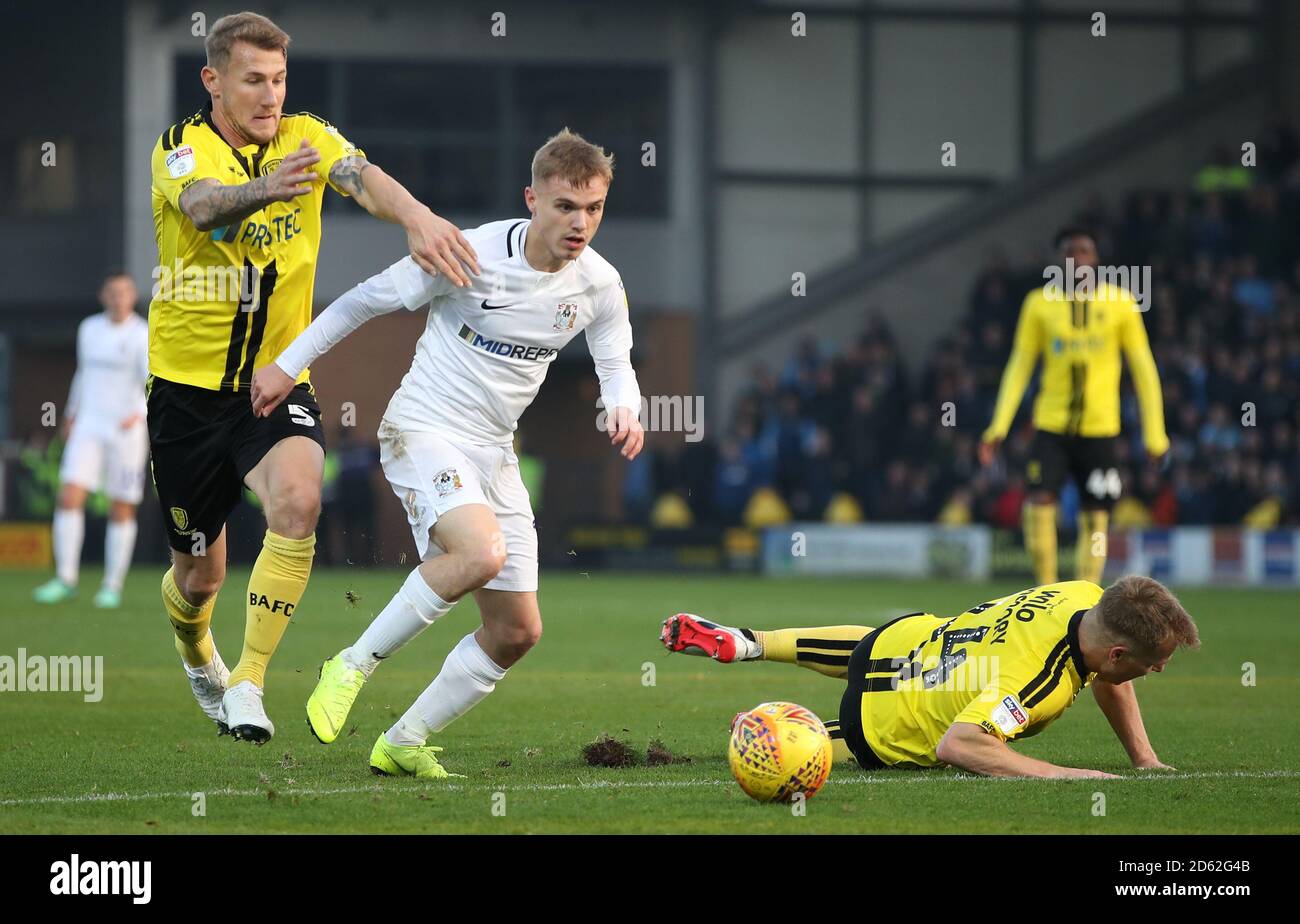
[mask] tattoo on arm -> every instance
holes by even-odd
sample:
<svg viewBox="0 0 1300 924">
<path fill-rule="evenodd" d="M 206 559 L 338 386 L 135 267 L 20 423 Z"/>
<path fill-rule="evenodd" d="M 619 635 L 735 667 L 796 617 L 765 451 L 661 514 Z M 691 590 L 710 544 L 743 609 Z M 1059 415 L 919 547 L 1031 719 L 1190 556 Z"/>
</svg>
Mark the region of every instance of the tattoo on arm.
<svg viewBox="0 0 1300 924">
<path fill-rule="evenodd" d="M 365 189 L 362 177 L 363 172 L 371 165 L 365 158 L 359 155 L 350 155 L 338 159 L 331 168 L 329 176 L 330 181 L 339 188 L 347 190 L 354 197 L 362 195 Z"/>
<path fill-rule="evenodd" d="M 180 208 L 201 232 L 231 224 L 257 211 L 273 201 L 267 190 L 267 177 L 260 177 L 240 185 L 225 185 L 214 179 L 205 180 L 194 183 L 181 194 L 179 201 Z"/>
</svg>

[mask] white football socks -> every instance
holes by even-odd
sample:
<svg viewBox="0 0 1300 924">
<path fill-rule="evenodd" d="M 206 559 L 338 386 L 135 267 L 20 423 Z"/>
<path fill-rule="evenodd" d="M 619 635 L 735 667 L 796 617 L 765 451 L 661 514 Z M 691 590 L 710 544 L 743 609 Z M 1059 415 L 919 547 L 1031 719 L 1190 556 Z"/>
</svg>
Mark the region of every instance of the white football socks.
<svg viewBox="0 0 1300 924">
<path fill-rule="evenodd" d="M 344 662 L 351 668 L 361 670 L 368 679 L 379 663 L 413 639 L 431 624 L 450 610 L 454 604 L 446 601 L 426 583 L 417 568 L 411 572 L 398 592 L 352 646 L 343 652 Z"/>
<path fill-rule="evenodd" d="M 104 586 L 116 592 L 120 592 L 131 561 L 137 534 L 137 522 L 132 519 L 123 522 L 109 521 L 106 531 Z"/>
<path fill-rule="evenodd" d="M 402 717 L 386 733 L 388 743 L 399 746 L 423 746 L 431 733 L 440 731 L 457 718 L 465 714 L 494 690 L 496 684 L 506 676 L 506 670 L 501 668 L 485 653 L 471 633 L 463 638 L 448 655 L 440 672 Z"/>
<path fill-rule="evenodd" d="M 57 509 L 53 518 L 52 538 L 57 577 L 65 584 L 73 587 L 77 586 L 79 575 L 79 564 L 84 536 L 84 511 L 80 509 Z"/>
</svg>

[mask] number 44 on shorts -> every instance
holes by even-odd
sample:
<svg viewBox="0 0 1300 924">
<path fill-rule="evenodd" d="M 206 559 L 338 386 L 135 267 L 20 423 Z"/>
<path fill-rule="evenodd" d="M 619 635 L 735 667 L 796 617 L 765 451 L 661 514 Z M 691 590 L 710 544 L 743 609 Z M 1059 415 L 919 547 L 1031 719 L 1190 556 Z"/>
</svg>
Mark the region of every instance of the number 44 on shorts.
<svg viewBox="0 0 1300 924">
<path fill-rule="evenodd" d="M 1117 499 L 1121 492 L 1121 480 L 1117 468 L 1111 468 L 1104 470 L 1099 468 L 1091 471 L 1086 481 L 1086 490 L 1093 497 L 1099 499 Z"/>
</svg>

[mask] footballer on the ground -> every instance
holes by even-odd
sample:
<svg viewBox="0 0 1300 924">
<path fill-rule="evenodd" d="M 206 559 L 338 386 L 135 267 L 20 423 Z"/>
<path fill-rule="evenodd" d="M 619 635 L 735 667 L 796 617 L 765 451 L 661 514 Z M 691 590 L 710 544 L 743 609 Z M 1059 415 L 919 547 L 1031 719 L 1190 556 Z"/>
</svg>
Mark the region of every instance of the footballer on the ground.
<svg viewBox="0 0 1300 924">
<path fill-rule="evenodd" d="M 162 595 L 192 692 L 206 715 L 237 738 L 264 743 L 275 730 L 261 703 L 266 669 L 305 589 L 313 561 L 324 458 L 322 417 L 305 367 L 296 373 L 290 399 L 270 415 L 255 416 L 247 404 L 252 371 L 277 355 L 310 323 L 325 185 L 353 198 L 372 215 L 405 227 L 413 261 L 459 285 L 469 285 L 468 271 L 478 271 L 473 250 L 455 228 L 418 202 L 323 119 L 309 113 L 284 114 L 289 36 L 266 17 L 246 12 L 220 18 L 206 38 L 207 61 L 200 74 L 211 101 L 202 110 L 162 131 L 152 154 L 153 211 L 160 263 L 149 318 L 148 429 L 153 471 L 174 564 L 162 579 Z M 239 663 L 228 672 L 208 628 L 216 597 L 226 575 L 225 523 L 247 486 L 266 512 L 267 529 L 247 586 L 245 634 Z"/>
<path fill-rule="evenodd" d="M 435 778 L 448 776 L 428 739 L 484 699 L 540 638 L 542 625 L 538 601 L 538 542 L 531 505 L 512 444 L 518 420 L 537 395 L 551 362 L 571 339 L 584 332 L 600 384 L 611 442 L 631 461 L 645 440 L 639 420 L 640 390 L 630 359 L 632 336 L 623 284 L 616 269 L 589 246 L 601 222 L 613 174 L 612 156 L 566 128 L 537 150 L 523 199 L 531 217 L 495 221 L 466 232 L 482 261 L 483 273 L 469 288 L 458 289 L 442 274 L 430 274 L 407 257 L 362 283 L 331 304 L 273 363 L 255 371 L 252 398 L 255 414 L 275 414 L 302 369 L 370 318 L 400 309 L 430 308 L 411 366 L 387 408 L 378 431 L 383 472 L 404 508 L 421 561 L 391 601 L 352 645 L 325 661 L 306 708 L 311 730 L 325 744 L 336 739 L 363 684 L 378 665 L 451 609 L 462 596 L 473 592 L 483 623 L 457 644 L 430 685 L 372 747 L 369 766 L 377 773 Z"/>
<path fill-rule="evenodd" d="M 836 721 L 827 722 L 838 761 L 853 757 L 864 769 L 949 766 L 989 776 L 1067 778 L 1114 776 L 1097 770 L 1058 766 L 1020 754 L 1007 744 L 1042 732 L 1071 706 L 1084 687 L 1091 686 L 1094 697 L 1136 769 L 1166 769 L 1148 739 L 1131 680 L 1164 670 L 1178 647 L 1199 647 L 1196 625 L 1171 592 L 1152 578 L 1128 575 L 1105 590 L 1091 582 L 1075 581 L 1041 586 L 977 605 L 952 618 L 921 612 L 901 616 L 877 628 L 847 625 L 759 631 L 722 626 L 689 614 L 677 614 L 664 622 L 660 638 L 669 651 L 709 656 L 722 663 L 763 660 L 798 665 L 847 682 Z"/>
</svg>

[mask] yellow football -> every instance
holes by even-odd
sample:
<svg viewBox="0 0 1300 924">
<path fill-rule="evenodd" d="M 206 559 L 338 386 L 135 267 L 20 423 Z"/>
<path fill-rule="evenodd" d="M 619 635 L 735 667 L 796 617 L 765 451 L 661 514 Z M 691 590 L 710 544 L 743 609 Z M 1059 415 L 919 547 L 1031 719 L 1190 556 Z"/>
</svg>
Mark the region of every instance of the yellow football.
<svg viewBox="0 0 1300 924">
<path fill-rule="evenodd" d="M 763 704 L 737 716 L 732 728 L 728 752 L 730 766 L 734 777 L 746 794 L 760 802 L 791 802 L 798 793 L 809 799 L 824 785 L 831 769 L 832 747 L 830 736 L 819 717 L 803 707 L 789 702 L 772 702 Z"/>
</svg>

